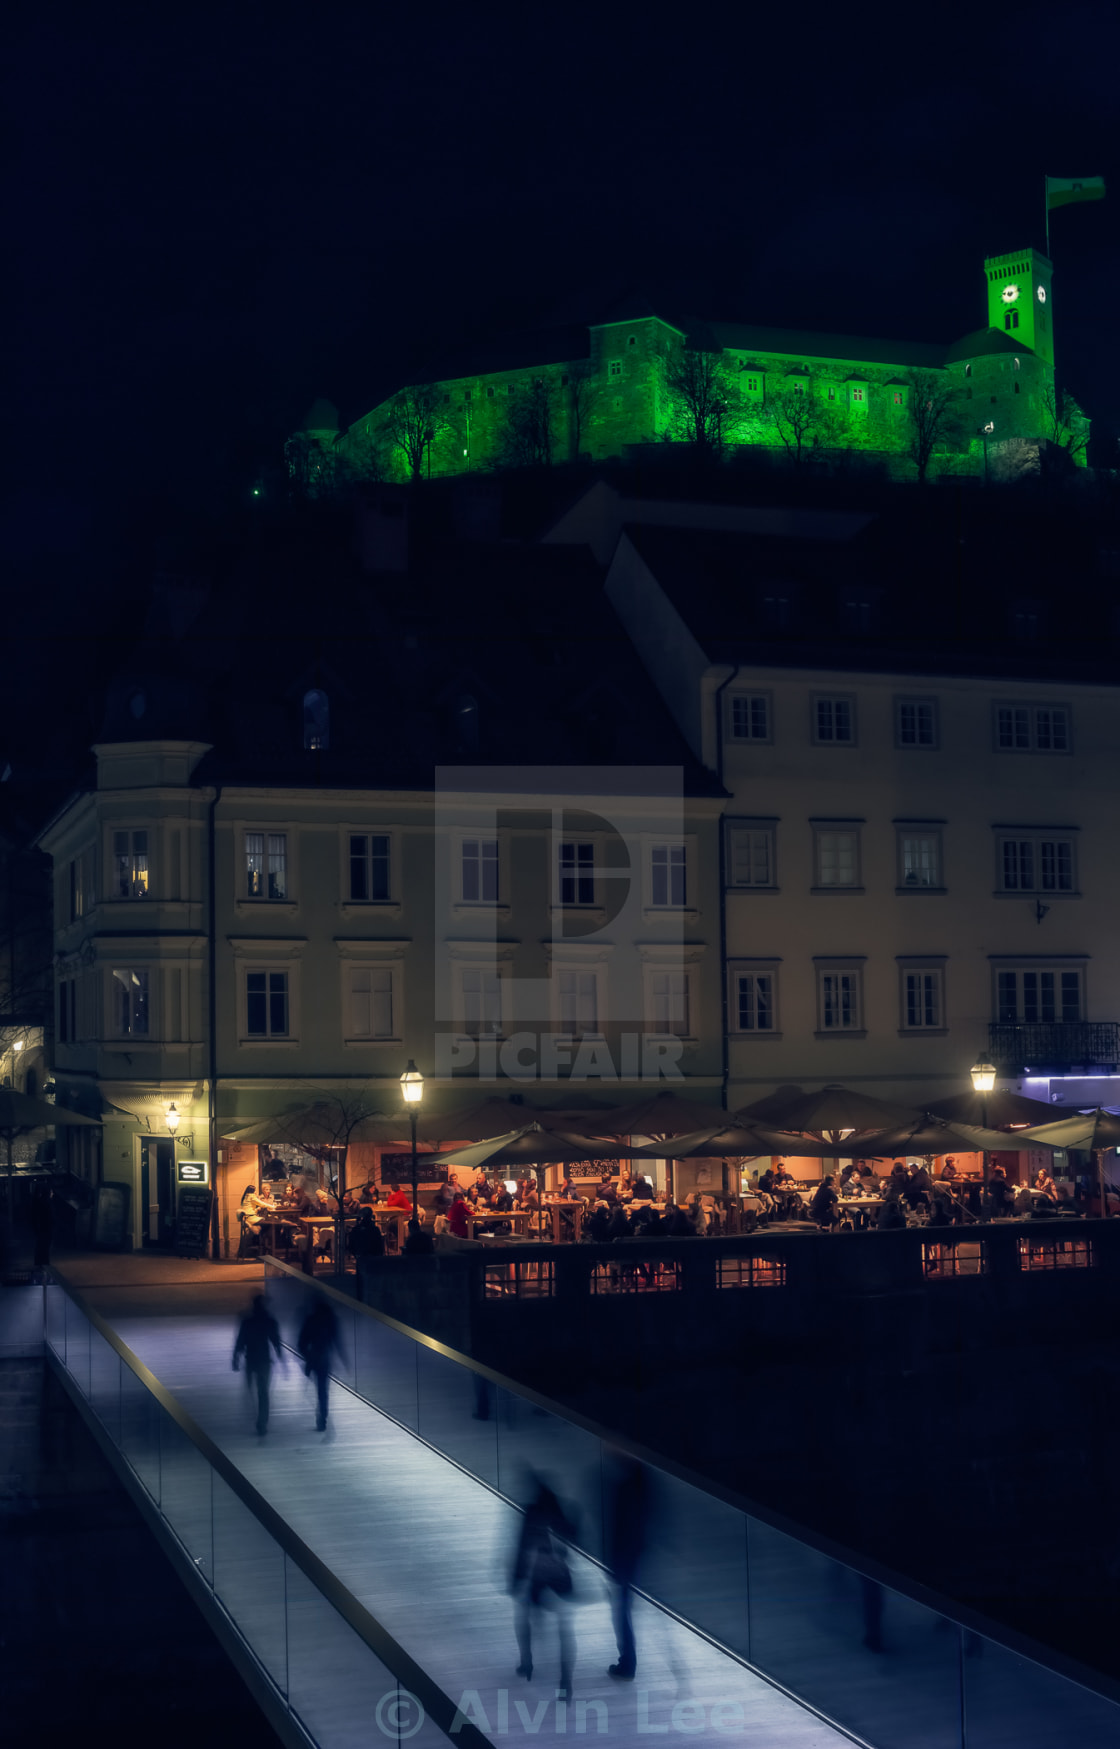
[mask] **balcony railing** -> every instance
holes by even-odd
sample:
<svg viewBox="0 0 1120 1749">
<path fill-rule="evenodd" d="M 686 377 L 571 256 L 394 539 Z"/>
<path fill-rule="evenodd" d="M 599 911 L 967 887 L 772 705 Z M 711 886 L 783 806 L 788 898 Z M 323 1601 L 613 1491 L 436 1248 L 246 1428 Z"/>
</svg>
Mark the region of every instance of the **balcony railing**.
<svg viewBox="0 0 1120 1749">
<path fill-rule="evenodd" d="M 1072 1068 L 1115 1069 L 1120 1065 L 1120 1022 L 1040 1022 L 1036 1023 L 993 1023 L 989 1029 L 989 1048 L 996 1065 L 1002 1070 L 1032 1068 L 1044 1070 L 1064 1070 Z"/>
</svg>

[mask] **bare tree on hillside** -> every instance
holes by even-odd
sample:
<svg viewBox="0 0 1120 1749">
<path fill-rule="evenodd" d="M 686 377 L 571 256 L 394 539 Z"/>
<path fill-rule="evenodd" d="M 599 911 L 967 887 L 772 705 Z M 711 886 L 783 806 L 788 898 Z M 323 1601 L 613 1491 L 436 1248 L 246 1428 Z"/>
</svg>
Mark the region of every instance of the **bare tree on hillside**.
<svg viewBox="0 0 1120 1749">
<path fill-rule="evenodd" d="M 955 384 L 940 371 L 913 369 L 907 373 L 909 430 L 909 452 L 917 471 L 919 481 L 924 483 L 934 451 L 944 445 L 957 421 L 958 392 Z"/>
<path fill-rule="evenodd" d="M 591 361 L 579 361 L 568 368 L 568 399 L 571 459 L 578 460 L 582 450 L 583 440 L 588 422 L 598 396 L 599 387 Z"/>
<path fill-rule="evenodd" d="M 835 437 L 834 415 L 826 403 L 812 393 L 807 384 L 803 387 L 788 387 L 767 398 L 763 413 L 796 467 L 800 467 L 811 444 L 826 442 Z"/>
<path fill-rule="evenodd" d="M 433 442 L 446 425 L 445 398 L 441 389 L 435 384 L 422 384 L 401 389 L 389 402 L 384 421 L 385 433 L 392 448 L 402 456 L 412 482 L 421 479 L 425 459 Z"/>
<path fill-rule="evenodd" d="M 510 399 L 498 440 L 497 450 L 499 463 L 509 467 L 549 467 L 552 463 L 556 437 L 553 386 L 545 379 L 539 378 L 526 385 L 520 386 Z"/>
<path fill-rule="evenodd" d="M 729 367 L 719 354 L 674 346 L 662 356 L 662 374 L 670 405 L 670 425 L 673 435 L 689 443 L 698 456 L 715 458 L 721 455 L 726 442 L 732 396 L 732 380 Z"/>
<path fill-rule="evenodd" d="M 1083 410 L 1071 394 L 1059 388 L 1051 381 L 1045 387 L 1042 397 L 1042 405 L 1046 435 L 1053 444 L 1074 460 L 1084 454 L 1090 440 L 1090 424 Z"/>
</svg>

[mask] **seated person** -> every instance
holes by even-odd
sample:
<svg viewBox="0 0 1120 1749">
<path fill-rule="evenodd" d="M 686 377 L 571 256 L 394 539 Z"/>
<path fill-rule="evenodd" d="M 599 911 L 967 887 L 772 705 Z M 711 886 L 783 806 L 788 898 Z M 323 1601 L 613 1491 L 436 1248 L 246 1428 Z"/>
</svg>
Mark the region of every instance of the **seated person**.
<svg viewBox="0 0 1120 1749">
<path fill-rule="evenodd" d="M 612 1206 L 618 1201 L 618 1193 L 613 1178 L 607 1177 L 601 1181 L 598 1193 L 599 1199 Z"/>
<path fill-rule="evenodd" d="M 238 1213 L 248 1231 L 260 1235 L 262 1214 L 270 1211 L 270 1202 L 248 1184 L 243 1193 Z"/>
<path fill-rule="evenodd" d="M 394 1209 L 411 1210 L 413 1206 L 411 1197 L 406 1191 L 402 1190 L 397 1180 L 391 1180 L 390 1189 L 386 1202 L 386 1206 Z"/>
<path fill-rule="evenodd" d="M 370 1179 L 361 1189 L 358 1200 L 361 1206 L 374 1205 L 377 1201 L 377 1191 L 375 1183 Z"/>
<path fill-rule="evenodd" d="M 450 1232 L 450 1223 L 448 1215 L 442 1212 L 436 1213 L 433 1225 L 433 1237 L 437 1239 Z"/>
<path fill-rule="evenodd" d="M 698 1236 L 706 1236 L 709 1230 L 709 1219 L 700 1191 L 695 1191 L 689 1199 L 686 1210 L 686 1214 L 694 1233 Z"/>
<path fill-rule="evenodd" d="M 959 1179 L 959 1174 L 954 1157 L 948 1155 L 945 1160 L 939 1176 L 942 1181 L 953 1181 Z"/>
<path fill-rule="evenodd" d="M 540 1198 L 535 1182 L 531 1180 L 525 1180 L 521 1187 L 520 1204 L 522 1209 L 534 1212 L 539 1211 L 541 1205 Z"/>
<path fill-rule="evenodd" d="M 901 1197 L 901 1192 L 893 1182 L 888 1188 L 876 1219 L 876 1226 L 879 1231 L 897 1229 L 906 1227 L 906 1220 Z"/>
<path fill-rule="evenodd" d="M 927 1225 L 934 1226 L 946 1226 L 954 1224 L 954 1207 L 958 1206 L 946 1196 L 935 1193 L 932 1199 L 932 1206 Z"/>
<path fill-rule="evenodd" d="M 285 1208 L 302 1215 L 312 1212 L 312 1201 L 301 1180 L 293 1179 L 289 1185 L 283 1199 Z"/>
<path fill-rule="evenodd" d="M 642 1202 L 636 1209 L 632 1218 L 633 1229 L 636 1237 L 651 1238 L 659 1236 L 663 1230 L 663 1217 L 653 1204 Z"/>
<path fill-rule="evenodd" d="M 599 1201 L 595 1206 L 585 1225 L 584 1231 L 589 1241 L 597 1243 L 606 1243 L 610 1238 L 609 1225 L 611 1217 L 611 1213 L 606 1204 Z"/>
<path fill-rule="evenodd" d="M 507 1212 L 513 1209 L 514 1202 L 513 1196 L 506 1187 L 504 1182 L 500 1182 L 492 1195 L 491 1207 L 496 1212 Z"/>
<path fill-rule="evenodd" d="M 347 1244 L 349 1251 L 357 1258 L 365 1256 L 383 1256 L 385 1251 L 384 1237 L 373 1217 L 372 1209 L 367 1205 L 362 1207 L 357 1222 L 348 1235 Z"/>
<path fill-rule="evenodd" d="M 810 1202 L 810 1216 L 820 1227 L 832 1227 L 839 1220 L 838 1199 L 833 1176 L 828 1174 L 815 1192 Z"/>
<path fill-rule="evenodd" d="M 408 1234 L 402 1250 L 402 1255 L 428 1255 L 434 1253 L 434 1242 L 431 1234 L 424 1231 L 419 1221 L 414 1217 L 408 1224 Z"/>
<path fill-rule="evenodd" d="M 633 1202 L 642 1202 L 649 1203 L 654 1200 L 654 1188 L 648 1177 L 642 1175 L 633 1180 L 631 1188 L 631 1198 Z"/>
<path fill-rule="evenodd" d="M 1059 1199 L 1055 1182 L 1046 1168 L 1042 1166 L 1037 1173 L 1032 1188 L 1037 1198 L 1045 1198 L 1056 1205 Z"/>
<path fill-rule="evenodd" d="M 910 1167 L 902 1187 L 902 1195 L 912 1210 L 929 1206 L 929 1193 L 932 1187 L 928 1173 L 923 1166 L 916 1163 Z"/>
<path fill-rule="evenodd" d="M 620 1204 L 616 1204 L 614 1208 L 609 1212 L 605 1236 L 610 1242 L 628 1237 L 631 1231 L 631 1225 L 630 1218 L 627 1212 Z"/>
<path fill-rule="evenodd" d="M 673 1237 L 696 1236 L 696 1230 L 685 1209 L 673 1203 L 669 1208 L 662 1222 L 659 1237 Z"/>
<path fill-rule="evenodd" d="M 446 1215 L 453 1199 L 454 1191 L 449 1182 L 438 1183 L 432 1198 L 432 1207 L 433 1213 Z"/>
<path fill-rule="evenodd" d="M 454 1196 L 447 1217 L 449 1230 L 455 1237 L 464 1239 L 469 1237 L 467 1222 L 468 1204 L 461 1191 L 457 1191 Z"/>
<path fill-rule="evenodd" d="M 488 1202 L 487 1188 L 484 1180 L 480 1179 L 472 1183 L 468 1188 L 466 1194 L 466 1199 L 471 1206 L 475 1208 L 479 1207 L 484 1201 Z"/>
<path fill-rule="evenodd" d="M 776 1187 L 777 1179 L 774 1165 L 772 1162 L 762 1174 L 758 1176 L 757 1181 L 758 1188 L 764 1195 L 771 1195 Z"/>
<path fill-rule="evenodd" d="M 854 1195 L 858 1190 L 860 1182 L 859 1163 L 851 1160 L 842 1170 L 840 1176 L 839 1195 Z"/>
<path fill-rule="evenodd" d="M 558 1186 L 555 1194 L 558 1199 L 566 1201 L 574 1200 L 576 1195 L 570 1176 L 565 1174 Z"/>
<path fill-rule="evenodd" d="M 1006 1173 L 1002 1166 L 996 1165 L 992 1170 L 987 1190 L 993 1218 L 1005 1218 L 1013 1212 L 1014 1200 L 1014 1193 L 1006 1178 Z"/>
</svg>

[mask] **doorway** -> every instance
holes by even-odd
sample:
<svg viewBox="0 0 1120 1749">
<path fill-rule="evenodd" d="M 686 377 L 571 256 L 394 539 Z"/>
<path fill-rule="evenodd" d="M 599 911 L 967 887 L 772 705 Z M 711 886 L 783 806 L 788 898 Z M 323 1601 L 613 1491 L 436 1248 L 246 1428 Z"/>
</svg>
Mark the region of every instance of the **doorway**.
<svg viewBox="0 0 1120 1749">
<path fill-rule="evenodd" d="M 174 1210 L 173 1180 L 175 1143 L 172 1139 L 160 1140 L 143 1138 L 141 1142 L 141 1204 L 143 1224 L 143 1242 L 145 1246 L 162 1246 L 169 1244 L 172 1234 Z"/>
</svg>

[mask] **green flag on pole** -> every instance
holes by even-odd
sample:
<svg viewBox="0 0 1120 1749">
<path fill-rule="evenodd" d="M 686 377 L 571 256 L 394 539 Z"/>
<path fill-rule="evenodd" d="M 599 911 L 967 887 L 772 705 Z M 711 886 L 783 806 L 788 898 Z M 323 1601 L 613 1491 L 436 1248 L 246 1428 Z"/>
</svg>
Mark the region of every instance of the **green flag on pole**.
<svg viewBox="0 0 1120 1749">
<path fill-rule="evenodd" d="M 1088 177 L 1076 179 L 1047 176 L 1045 180 L 1047 212 L 1074 202 L 1102 200 L 1107 195 L 1103 176 Z"/>
</svg>

